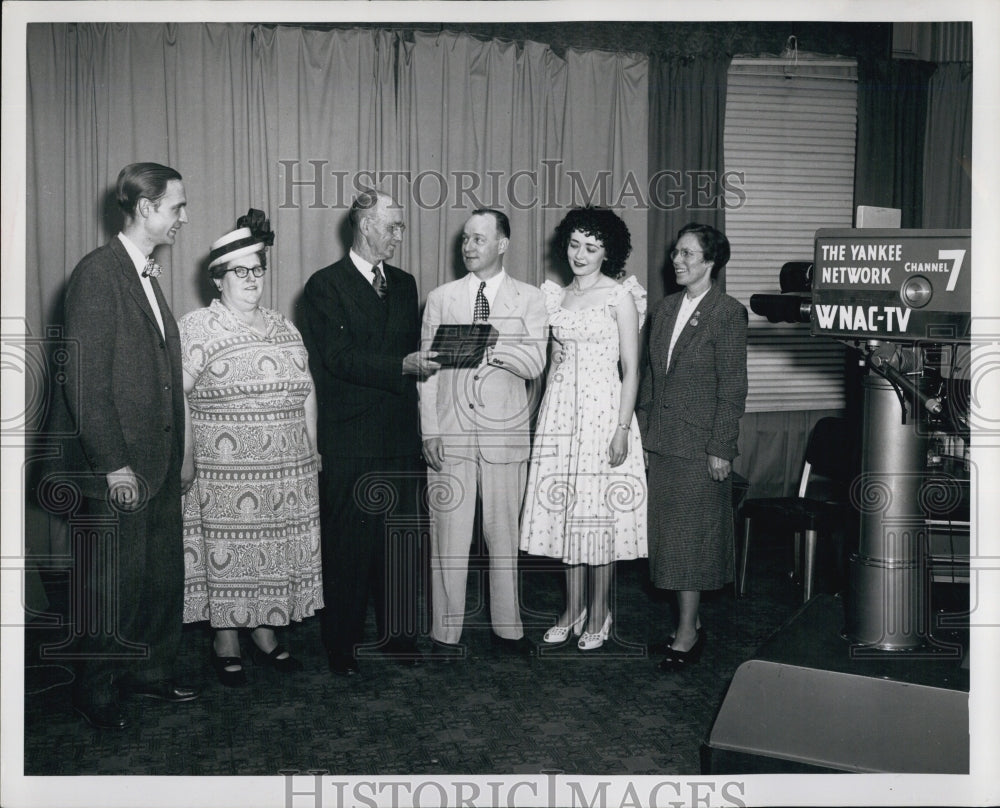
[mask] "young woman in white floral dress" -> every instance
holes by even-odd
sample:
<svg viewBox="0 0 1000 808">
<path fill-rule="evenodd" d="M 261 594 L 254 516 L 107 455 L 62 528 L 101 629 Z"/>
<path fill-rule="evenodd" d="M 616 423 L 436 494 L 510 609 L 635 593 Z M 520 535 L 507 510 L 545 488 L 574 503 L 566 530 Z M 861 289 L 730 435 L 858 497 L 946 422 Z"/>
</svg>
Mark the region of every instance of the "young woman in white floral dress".
<svg viewBox="0 0 1000 808">
<path fill-rule="evenodd" d="M 554 347 L 534 439 L 519 546 L 529 553 L 561 559 L 566 566 L 567 606 L 543 638 L 546 643 L 559 643 L 577 635 L 580 650 L 598 649 L 608 638 L 613 620 L 609 596 L 615 561 L 647 556 L 645 473 L 640 438 L 633 412 L 639 384 L 639 335 L 646 309 L 646 293 L 634 276 L 621 280 L 632 243 L 625 223 L 611 210 L 589 207 L 572 209 L 556 229 L 556 246 L 566 257 L 575 279 L 564 288 L 548 280 L 543 285 Z"/>
</svg>

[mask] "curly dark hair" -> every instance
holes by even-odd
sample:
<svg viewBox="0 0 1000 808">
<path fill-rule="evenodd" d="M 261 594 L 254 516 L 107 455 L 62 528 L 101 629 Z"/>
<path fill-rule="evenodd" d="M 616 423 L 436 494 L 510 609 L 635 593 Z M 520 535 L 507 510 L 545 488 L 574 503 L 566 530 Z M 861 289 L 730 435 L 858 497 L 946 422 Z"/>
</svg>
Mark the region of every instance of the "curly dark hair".
<svg viewBox="0 0 1000 808">
<path fill-rule="evenodd" d="M 588 206 L 573 209 L 568 213 L 556 228 L 556 245 L 561 255 L 565 255 L 571 235 L 576 231 L 595 238 L 601 243 L 605 250 L 605 260 L 600 271 L 617 280 L 624 275 L 625 263 L 632 250 L 630 233 L 625 223 L 619 216 L 609 209 Z"/>
</svg>

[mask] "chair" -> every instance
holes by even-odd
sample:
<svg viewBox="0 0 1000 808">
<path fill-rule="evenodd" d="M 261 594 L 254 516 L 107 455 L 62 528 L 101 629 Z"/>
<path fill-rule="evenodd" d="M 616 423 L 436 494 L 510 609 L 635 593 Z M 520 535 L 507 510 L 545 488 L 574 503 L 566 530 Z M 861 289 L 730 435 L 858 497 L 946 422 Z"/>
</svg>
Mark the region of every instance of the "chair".
<svg viewBox="0 0 1000 808">
<path fill-rule="evenodd" d="M 807 444 L 804 463 L 797 496 L 772 498 L 748 499 L 743 503 L 742 510 L 744 522 L 743 549 L 736 590 L 738 598 L 745 594 L 749 550 L 752 538 L 752 520 L 768 516 L 790 527 L 795 531 L 795 566 L 798 573 L 802 538 L 804 534 L 803 600 L 808 602 L 813 591 L 817 542 L 820 535 L 828 536 L 837 529 L 848 525 L 853 511 L 849 506 L 847 492 L 853 473 L 853 451 L 856 444 L 847 431 L 845 418 L 827 417 L 819 420 L 812 429 Z M 823 481 L 816 481 L 814 477 L 823 477 Z"/>
</svg>

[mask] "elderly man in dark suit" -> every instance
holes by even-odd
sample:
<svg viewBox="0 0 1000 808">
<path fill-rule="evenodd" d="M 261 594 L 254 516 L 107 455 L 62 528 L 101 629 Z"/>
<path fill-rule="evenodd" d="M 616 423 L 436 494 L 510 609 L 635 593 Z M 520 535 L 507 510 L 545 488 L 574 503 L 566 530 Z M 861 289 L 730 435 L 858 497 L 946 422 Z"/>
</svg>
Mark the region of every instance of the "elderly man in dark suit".
<svg viewBox="0 0 1000 808">
<path fill-rule="evenodd" d="M 174 702 L 194 700 L 197 691 L 175 683 L 171 674 L 181 635 L 183 586 L 181 503 L 185 432 L 185 415 L 178 327 L 155 277 L 161 272 L 150 255 L 157 246 L 171 244 L 187 218 L 184 188 L 178 171 L 155 163 L 136 163 L 121 169 L 116 186 L 117 201 L 125 216 L 124 228 L 114 239 L 82 258 L 69 279 L 65 300 L 65 333 L 78 347 L 77 359 L 67 366 L 66 396 L 59 401 L 66 434 L 75 434 L 66 446 L 66 472 L 80 485 L 85 513 L 102 527 L 78 541 L 75 563 L 91 608 L 98 607 L 93 626 L 81 628 L 81 661 L 74 693 L 74 706 L 94 727 L 114 729 L 126 726 L 118 695 L 130 694 Z M 109 556 L 96 534 L 108 530 L 112 551 Z M 103 611 L 117 602 L 113 615 Z"/>
<path fill-rule="evenodd" d="M 354 241 L 347 257 L 315 273 L 305 285 L 300 324 L 318 394 L 318 441 L 322 462 L 320 477 L 322 552 L 325 609 L 321 612 L 322 635 L 332 673 L 349 677 L 359 671 L 356 651 L 363 641 L 363 628 L 370 598 L 374 596 L 378 635 L 376 647 L 404 665 L 419 663 L 417 594 L 418 549 L 413 530 L 400 530 L 400 521 L 417 516 L 421 474 L 415 381 L 438 370 L 432 353 L 416 351 L 419 341 L 418 297 L 414 277 L 389 263 L 405 231 L 401 208 L 389 195 L 376 191 L 360 192 L 349 212 Z"/>
</svg>

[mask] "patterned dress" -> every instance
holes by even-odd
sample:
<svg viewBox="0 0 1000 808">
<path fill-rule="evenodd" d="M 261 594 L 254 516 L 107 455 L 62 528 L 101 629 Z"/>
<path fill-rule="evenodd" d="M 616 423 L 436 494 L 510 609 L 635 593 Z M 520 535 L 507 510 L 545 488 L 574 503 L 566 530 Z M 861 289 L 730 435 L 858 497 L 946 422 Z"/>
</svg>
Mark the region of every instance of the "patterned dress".
<svg viewBox="0 0 1000 808">
<path fill-rule="evenodd" d="M 542 284 L 553 335 L 562 343 L 562 361 L 551 363 L 532 448 L 519 546 L 529 553 L 562 559 L 567 564 L 601 565 L 615 561 L 647 556 L 646 487 L 641 441 L 634 415 L 628 437 L 628 457 L 622 465 L 612 468 L 607 452 L 617 427 L 621 391 L 618 326 L 611 309 L 631 294 L 642 322 L 646 307 L 646 293 L 634 277 L 627 278 L 604 304 L 578 311 L 568 311 L 561 306 L 565 290 L 549 280 Z"/>
<path fill-rule="evenodd" d="M 196 481 L 184 498 L 185 622 L 208 621 L 214 629 L 282 625 L 308 617 L 323 606 L 316 459 L 306 433 L 304 402 L 312 389 L 305 348 L 297 329 L 278 312 L 261 308 L 267 329 L 263 335 L 246 325 L 216 299 L 209 307 L 189 313 L 179 320 L 184 368 L 197 382 L 188 398 L 193 426 Z"/>
</svg>

